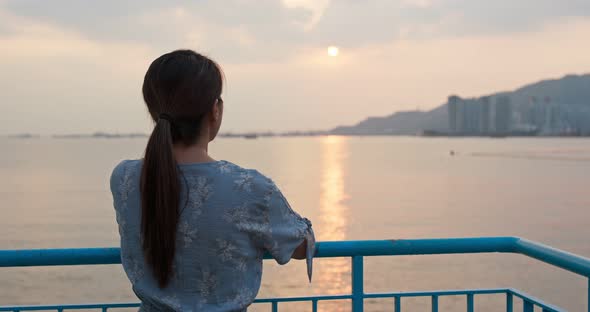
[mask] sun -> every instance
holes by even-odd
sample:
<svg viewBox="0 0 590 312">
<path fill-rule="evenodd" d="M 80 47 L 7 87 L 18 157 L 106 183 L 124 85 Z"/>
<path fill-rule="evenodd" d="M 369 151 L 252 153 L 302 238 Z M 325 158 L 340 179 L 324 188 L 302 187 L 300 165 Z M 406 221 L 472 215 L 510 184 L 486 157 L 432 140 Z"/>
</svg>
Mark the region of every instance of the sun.
<svg viewBox="0 0 590 312">
<path fill-rule="evenodd" d="M 329 46 L 327 50 L 328 55 L 332 57 L 335 57 L 339 55 L 339 48 L 335 46 Z"/>
</svg>

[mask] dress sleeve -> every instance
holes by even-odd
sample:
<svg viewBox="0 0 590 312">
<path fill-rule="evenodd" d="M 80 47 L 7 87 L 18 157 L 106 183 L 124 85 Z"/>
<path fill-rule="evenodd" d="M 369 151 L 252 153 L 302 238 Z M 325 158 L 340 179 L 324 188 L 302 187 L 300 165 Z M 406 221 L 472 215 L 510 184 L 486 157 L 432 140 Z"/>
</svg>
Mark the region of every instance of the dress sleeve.
<svg viewBox="0 0 590 312">
<path fill-rule="evenodd" d="M 119 191 L 120 186 L 123 174 L 124 167 L 126 162 L 124 159 L 123 161 L 122 161 L 116 165 L 111 174 L 110 179 L 110 188 L 114 203 L 115 205 L 118 200 L 119 200 L 118 196 L 120 192 Z"/>
<path fill-rule="evenodd" d="M 288 202 L 275 184 L 270 181 L 270 189 L 266 197 L 269 224 L 268 231 L 263 237 L 264 249 L 269 252 L 276 261 L 280 264 L 285 264 L 290 260 L 294 251 L 305 241 L 307 245 L 306 251 L 307 273 L 311 283 L 313 258 L 315 251 L 315 238 L 311 223 L 307 218 L 303 218 L 292 209 Z"/>
<path fill-rule="evenodd" d="M 110 177 L 110 188 L 115 206 L 117 210 L 116 203 L 122 200 L 126 200 L 126 196 L 132 188 L 130 169 L 128 165 L 131 162 L 128 160 L 123 160 L 117 164 L 113 170 Z"/>
</svg>

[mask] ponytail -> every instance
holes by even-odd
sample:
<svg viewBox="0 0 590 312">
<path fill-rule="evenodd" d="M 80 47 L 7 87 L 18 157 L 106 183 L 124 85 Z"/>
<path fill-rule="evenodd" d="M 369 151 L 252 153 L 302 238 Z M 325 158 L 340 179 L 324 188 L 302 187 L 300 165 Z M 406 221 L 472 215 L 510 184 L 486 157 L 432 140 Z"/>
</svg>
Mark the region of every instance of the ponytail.
<svg viewBox="0 0 590 312">
<path fill-rule="evenodd" d="M 143 253 L 145 260 L 160 288 L 165 288 L 172 278 L 172 266 L 175 253 L 176 233 L 180 216 L 179 210 L 181 186 L 179 178 L 181 174 L 178 168 L 173 152 L 173 144 L 190 146 L 196 143 L 199 138 L 202 120 L 222 94 L 223 76 L 220 67 L 212 60 L 191 50 L 178 50 L 162 55 L 152 62 L 145 75 L 142 89 L 143 97 L 151 117 L 156 123 L 146 148 L 140 183 L 142 215 L 141 220 L 141 236 Z"/>
<path fill-rule="evenodd" d="M 150 266 L 160 288 L 164 288 L 168 283 L 172 274 L 172 265 L 175 253 L 176 231 L 179 218 L 180 184 L 178 178 L 177 164 L 173 154 L 173 143 L 171 119 L 165 118 L 159 118 L 150 137 L 146 148 L 141 177 L 141 202 L 142 210 L 141 225 L 142 247 L 146 262 Z"/>
</svg>

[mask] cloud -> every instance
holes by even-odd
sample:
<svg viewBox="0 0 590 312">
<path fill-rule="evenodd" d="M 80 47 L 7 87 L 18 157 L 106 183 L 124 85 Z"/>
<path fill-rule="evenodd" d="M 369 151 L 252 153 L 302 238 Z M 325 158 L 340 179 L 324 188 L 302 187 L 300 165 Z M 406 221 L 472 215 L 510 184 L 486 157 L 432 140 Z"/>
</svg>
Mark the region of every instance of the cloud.
<svg viewBox="0 0 590 312">
<path fill-rule="evenodd" d="M 180 4 L 171 4 L 167 1 L 99 1 L 92 2 L 66 1 L 52 2 L 23 0 L 3 2 L 6 10 L 17 16 L 26 17 L 39 21 L 56 25 L 63 29 L 73 29 L 91 39 L 99 41 L 111 41 L 134 42 L 150 45 L 155 49 L 168 50 L 180 47 L 204 48 L 231 61 L 244 61 L 253 60 L 258 57 L 248 48 L 248 44 L 256 41 L 265 43 L 264 49 L 256 49 L 262 57 L 271 57 L 290 50 L 289 46 L 282 43 L 303 36 L 305 32 L 301 24 L 309 15 L 308 10 L 297 7 L 289 9 L 277 1 L 260 1 L 252 2 L 239 0 L 225 1 L 203 1 Z M 242 56 L 236 57 L 238 50 Z"/>
<path fill-rule="evenodd" d="M 352 124 L 367 116 L 383 116 L 399 110 L 428 109 L 444 102 L 449 94 L 455 93 L 464 96 L 477 96 L 499 91 L 509 90 L 543 78 L 559 77 L 568 73 L 583 73 L 590 70 L 590 42 L 580 42 L 579 38 L 590 37 L 590 21 L 580 19 L 558 24 L 548 24 L 531 34 L 519 34 L 511 36 L 495 36 L 490 38 L 473 36 L 431 40 L 402 40 L 385 44 L 377 44 L 347 51 L 338 58 L 326 58 L 324 49 L 311 49 L 291 62 L 279 64 L 237 64 L 226 67 L 230 89 L 228 127 L 238 124 L 238 116 L 250 116 L 245 122 L 248 127 L 263 130 L 289 126 L 290 129 L 321 129 L 343 124 Z"/>
<path fill-rule="evenodd" d="M 302 8 L 310 12 L 310 16 L 306 22 L 302 23 L 303 27 L 305 31 L 309 31 L 313 29 L 317 24 L 319 22 L 325 11 L 329 6 L 331 0 L 282 0 L 282 2 L 287 8 L 291 9 L 298 8 Z"/>
<path fill-rule="evenodd" d="M 433 4 L 433 0 L 402 0 L 402 4 L 408 6 L 412 7 L 427 8 L 432 6 Z"/>
<path fill-rule="evenodd" d="M 0 36 L 0 81 L 3 91 L 0 95 L 0 105 L 4 113 L 0 115 L 0 122 L 6 132 L 12 129 L 23 131 L 32 130 L 47 133 L 57 130 L 82 129 L 91 132 L 101 128 L 94 121 L 99 120 L 115 129 L 119 127 L 123 118 L 136 125 L 146 124 L 146 115 L 137 103 L 142 103 L 138 92 L 148 60 L 157 54 L 148 47 L 141 44 L 126 42 L 99 42 L 87 38 L 82 34 L 50 24 L 16 16 L 0 11 L 0 26 L 12 28 L 10 35 Z"/>
<path fill-rule="evenodd" d="M 0 2 L 0 95 L 0 133 L 33 131 L 37 132 L 146 131 L 150 126 L 141 97 L 140 88 L 146 68 L 155 57 L 170 50 L 183 47 L 192 48 L 210 55 L 221 63 L 227 76 L 225 95 L 227 113 L 224 130 L 265 130 L 326 129 L 340 124 L 353 123 L 369 115 L 386 115 L 399 110 L 432 107 L 444 101 L 448 94 L 457 93 L 466 96 L 513 88 L 538 79 L 590 70 L 589 53 L 590 22 L 587 1 L 568 0 L 566 5 L 547 0 L 522 0 L 515 4 L 507 1 L 443 0 L 419 1 L 335 1 L 314 7 L 312 2 L 285 3 L 280 1 L 207 1 L 177 4 L 161 1 L 90 2 L 72 1 L 21 1 Z M 341 55 L 336 58 L 326 57 L 327 45 L 341 46 Z"/>
<path fill-rule="evenodd" d="M 240 0 L 184 2 L 180 4 L 162 0 L 138 1 L 119 1 L 109 0 L 88 2 L 72 0 L 42 1 L 27 0 L 10 0 L 1 2 L 5 9 L 16 15 L 55 24 L 66 29 L 73 29 L 91 39 L 98 40 L 137 42 L 149 45 L 156 49 L 167 50 L 177 47 L 205 48 L 228 62 L 259 62 L 269 60 L 280 62 L 297 55 L 304 49 L 332 44 L 350 48 L 389 43 L 399 39 L 414 40 L 450 38 L 465 36 L 477 36 L 500 35 L 534 31 L 557 20 L 590 16 L 590 1 L 584 0 L 387 0 L 358 1 L 348 0 L 337 1 L 321 0 L 270 0 L 250 1 Z"/>
<path fill-rule="evenodd" d="M 457 17 L 456 22 L 443 29 L 443 32 L 458 35 L 490 35 L 518 33 L 538 30 L 547 24 L 562 20 L 581 17 L 586 18 L 590 17 L 590 2 L 585 0 L 522 0 L 516 1 L 506 0 L 484 1 L 456 0 L 440 1 L 435 7 L 444 15 L 453 14 Z"/>
</svg>

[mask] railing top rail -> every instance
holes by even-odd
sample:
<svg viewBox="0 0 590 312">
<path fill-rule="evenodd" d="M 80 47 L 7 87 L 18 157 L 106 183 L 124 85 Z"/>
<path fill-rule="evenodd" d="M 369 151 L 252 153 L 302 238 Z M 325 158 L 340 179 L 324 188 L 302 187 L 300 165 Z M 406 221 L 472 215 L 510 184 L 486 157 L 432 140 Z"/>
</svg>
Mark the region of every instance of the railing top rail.
<svg viewBox="0 0 590 312">
<path fill-rule="evenodd" d="M 504 253 L 519 253 L 590 278 L 590 259 L 573 254 L 538 243 L 515 237 L 481 237 L 479 238 L 455 238 L 421 239 L 375 240 L 321 242 L 317 243 L 316 257 L 384 256 L 411 255 L 485 253 L 499 252 Z M 78 265 L 111 264 L 121 263 L 119 248 L 76 248 L 74 249 L 39 249 L 17 250 L 0 250 L 0 267 L 40 266 L 57 265 Z"/>
</svg>

